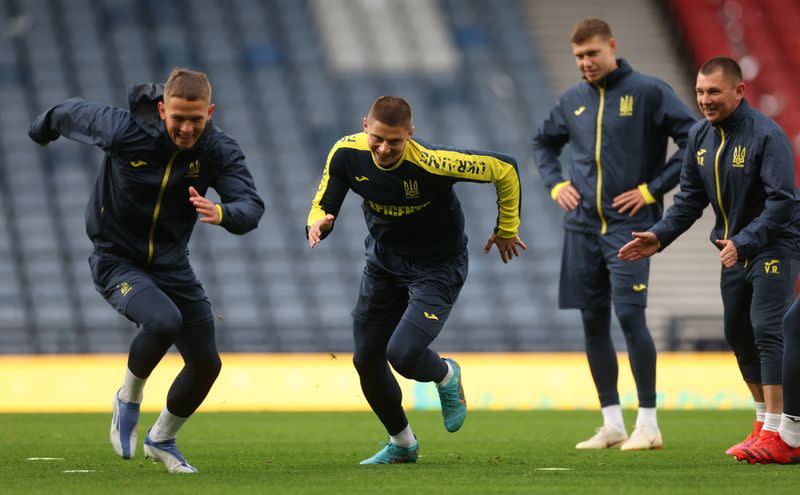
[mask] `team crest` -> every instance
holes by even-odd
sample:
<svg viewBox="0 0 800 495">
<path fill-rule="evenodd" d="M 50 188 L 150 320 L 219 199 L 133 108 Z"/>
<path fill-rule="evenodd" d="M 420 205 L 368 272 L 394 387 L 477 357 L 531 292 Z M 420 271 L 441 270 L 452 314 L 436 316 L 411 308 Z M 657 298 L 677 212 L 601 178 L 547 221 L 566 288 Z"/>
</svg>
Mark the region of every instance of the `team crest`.
<svg viewBox="0 0 800 495">
<path fill-rule="evenodd" d="M 620 96 L 620 103 L 619 116 L 624 117 L 629 117 L 633 115 L 633 96 L 631 95 Z"/>
<path fill-rule="evenodd" d="M 746 156 L 746 147 L 736 146 L 733 152 L 732 167 L 736 168 L 740 168 L 744 167 Z"/>
<path fill-rule="evenodd" d="M 414 199 L 419 198 L 419 186 L 417 180 L 405 180 L 403 183 L 405 195 L 406 199 Z"/>
<path fill-rule="evenodd" d="M 184 178 L 199 178 L 200 172 L 200 168 L 199 159 L 189 163 L 188 166 L 187 173 Z"/>
</svg>

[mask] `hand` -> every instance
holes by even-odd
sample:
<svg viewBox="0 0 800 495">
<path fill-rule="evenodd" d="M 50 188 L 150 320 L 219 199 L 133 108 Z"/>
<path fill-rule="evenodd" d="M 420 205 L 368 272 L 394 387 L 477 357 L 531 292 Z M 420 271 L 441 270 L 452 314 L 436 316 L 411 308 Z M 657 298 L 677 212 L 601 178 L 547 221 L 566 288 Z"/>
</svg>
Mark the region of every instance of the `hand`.
<svg viewBox="0 0 800 495">
<path fill-rule="evenodd" d="M 641 192 L 637 187 L 620 194 L 614 198 L 612 205 L 620 214 L 623 214 L 630 209 L 629 215 L 631 217 L 635 216 L 646 204 L 646 201 Z"/>
<path fill-rule="evenodd" d="M 308 232 L 308 241 L 311 248 L 315 247 L 321 240 L 323 234 L 330 231 L 332 228 L 335 220 L 335 216 L 331 214 L 327 214 L 325 217 L 319 220 L 309 227 Z"/>
<path fill-rule="evenodd" d="M 730 240 L 721 240 L 717 239 L 714 244 L 721 248 L 720 257 L 722 265 L 726 268 L 732 268 L 738 261 L 738 251 L 734 243 Z"/>
<path fill-rule="evenodd" d="M 569 212 L 576 209 L 580 202 L 581 197 L 579 192 L 571 184 L 567 184 L 559 191 L 556 197 L 556 201 L 563 211 Z"/>
<path fill-rule="evenodd" d="M 484 253 L 487 254 L 490 252 L 492 245 L 496 245 L 500 254 L 501 258 L 504 263 L 508 263 L 514 256 L 521 256 L 518 247 L 520 247 L 524 250 L 527 250 L 527 246 L 521 240 L 518 235 L 512 238 L 502 238 L 498 237 L 493 233 L 489 238 L 484 248 Z"/>
<path fill-rule="evenodd" d="M 654 255 L 658 250 L 658 241 L 656 235 L 651 232 L 635 232 L 631 235 L 635 238 L 621 247 L 618 253 L 618 258 L 627 261 L 637 261 Z"/>
<path fill-rule="evenodd" d="M 221 224 L 221 215 L 217 205 L 199 194 L 194 187 L 190 186 L 189 189 L 189 200 L 195 208 L 198 215 L 200 215 L 200 221 L 204 223 L 217 224 Z"/>
</svg>

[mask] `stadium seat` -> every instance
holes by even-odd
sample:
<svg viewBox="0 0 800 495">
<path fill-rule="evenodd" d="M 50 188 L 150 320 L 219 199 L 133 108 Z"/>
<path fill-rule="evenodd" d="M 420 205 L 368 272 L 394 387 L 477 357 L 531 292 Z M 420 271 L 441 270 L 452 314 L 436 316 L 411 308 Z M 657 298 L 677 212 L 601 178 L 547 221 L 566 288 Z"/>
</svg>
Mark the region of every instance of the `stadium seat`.
<svg viewBox="0 0 800 495">
<path fill-rule="evenodd" d="M 174 64 L 206 69 L 214 86 L 215 123 L 239 141 L 268 210 L 259 229 L 240 238 L 208 225 L 197 225 L 190 249 L 197 274 L 202 278 L 216 313 L 222 351 L 349 351 L 352 347 L 350 315 L 364 263 L 362 240 L 367 233 L 358 199 L 352 193 L 345 201 L 333 235 L 312 252 L 307 246 L 303 226 L 330 148 L 342 135 L 360 132 L 362 116 L 377 96 L 396 93 L 412 101 L 419 138 L 456 147 L 500 150 L 517 157 L 524 190 L 522 235 L 541 266 L 556 266 L 560 247 L 560 214 L 552 206 L 530 164 L 529 140 L 550 106 L 550 91 L 527 25 L 516 1 L 444 0 L 409 9 L 410 2 L 389 2 L 386 7 L 411 19 L 412 37 L 399 30 L 387 37 L 410 54 L 392 61 L 376 52 L 396 47 L 372 43 L 373 56 L 361 57 L 363 45 L 340 59 L 348 43 L 372 38 L 374 11 L 351 12 L 333 1 L 248 0 L 192 2 L 192 9 L 181 10 L 182 2 L 119 0 L 31 0 L 14 7 L 32 15 L 36 36 L 0 39 L 0 204 L 14 211 L 0 225 L 0 255 L 12 258 L 0 267 L 12 287 L 0 291 L 0 326 L 14 330 L 0 340 L 0 352 L 125 352 L 137 328 L 107 305 L 93 287 L 86 260 L 92 250 L 83 227 L 83 211 L 102 160 L 99 150 L 61 140 L 43 151 L 31 143 L 23 132 L 36 113 L 73 94 L 125 107 L 128 84 L 164 79 Z M 442 342 L 450 350 L 532 350 L 545 341 L 566 349 L 580 349 L 580 342 L 558 337 L 575 319 L 559 319 L 553 294 L 554 273 L 529 272 L 527 267 L 502 265 L 495 253 L 484 257 L 481 249 L 496 220 L 496 193 L 490 185 L 463 184 L 456 187 L 467 217 L 472 271 Z M 353 27 L 332 42 L 323 26 L 327 13 Z M 35 305 L 36 297 L 51 297 L 75 289 L 67 305 Z M 348 71 L 336 64 L 354 64 Z M 0 3 L 0 15 L 10 7 Z"/>
</svg>

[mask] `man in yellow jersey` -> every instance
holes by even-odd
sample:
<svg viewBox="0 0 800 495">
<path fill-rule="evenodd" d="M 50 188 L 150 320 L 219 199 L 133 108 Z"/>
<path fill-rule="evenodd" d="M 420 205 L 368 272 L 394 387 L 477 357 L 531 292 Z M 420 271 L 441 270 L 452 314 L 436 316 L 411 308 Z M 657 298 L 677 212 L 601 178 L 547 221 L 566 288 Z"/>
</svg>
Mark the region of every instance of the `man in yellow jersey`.
<svg viewBox="0 0 800 495">
<path fill-rule="evenodd" d="M 645 320 L 649 272 L 648 259 L 634 264 L 620 262 L 616 255 L 633 230 L 645 230 L 661 218 L 663 195 L 677 184 L 682 154 L 688 131 L 696 119 L 667 84 L 660 80 L 634 71 L 625 60 L 616 58 L 617 44 L 607 23 L 599 18 L 585 18 L 576 25 L 571 40 L 576 64 L 584 80 L 562 94 L 533 141 L 533 151 L 536 164 L 550 195 L 566 213 L 559 297 L 559 308 L 575 308 L 581 311 L 587 357 L 602 408 L 603 424 L 593 437 L 576 445 L 579 450 L 620 447 L 624 450 L 660 449 L 662 441 L 656 418 L 656 351 Z M 618 365 L 610 330 L 612 302 L 626 341 L 631 367 L 636 382 L 639 404 L 636 426 L 629 439 L 624 424 L 617 387 Z M 568 179 L 563 176 L 559 155 L 566 143 L 571 143 L 572 153 Z M 681 149 L 667 160 L 666 153 L 670 136 Z"/>
<path fill-rule="evenodd" d="M 401 404 L 401 390 L 388 364 L 403 377 L 422 382 L 435 382 L 440 397 L 444 424 L 448 431 L 455 432 L 463 425 L 467 408 L 461 381 L 461 369 L 454 359 L 443 359 L 429 347 L 442 329 L 465 281 L 468 270 L 467 238 L 464 232 L 464 216 L 453 187 L 459 181 L 494 183 L 497 191 L 498 217 L 496 225 L 484 248 L 487 254 L 495 244 L 505 264 L 527 247 L 518 236 L 521 192 L 516 161 L 507 155 L 480 151 L 455 150 L 428 144 L 413 137 L 412 109 L 404 99 L 393 96 L 384 96 L 376 99 L 363 121 L 363 133 L 343 137 L 332 147 L 308 218 L 306 230 L 310 247 L 314 247 L 331 232 L 345 196 L 351 190 L 363 198 L 362 208 L 369 232 L 365 241 L 367 262 L 363 274 L 359 295 L 352 313 L 355 348 L 353 359 L 365 398 L 388 432 L 390 440 L 385 447 L 360 464 L 416 463 L 419 446 Z"/>
<path fill-rule="evenodd" d="M 716 57 L 707 61 L 698 72 L 696 86 L 697 103 L 705 118 L 691 129 L 680 180 L 680 191 L 662 220 L 647 231 L 633 233 L 634 239 L 620 249 L 619 258 L 636 262 L 664 249 L 691 226 L 710 202 L 716 216 L 716 222 L 710 236 L 711 242 L 719 249 L 722 268 L 720 285 L 723 303 L 725 337 L 736 356 L 741 373 L 755 401 L 756 419 L 752 432 L 744 440 L 726 451 L 740 460 L 757 461 L 756 454 L 763 442 L 774 443 L 780 423 L 783 405 L 782 378 L 783 338 L 782 320 L 793 295 L 797 271 L 795 259 L 798 255 L 798 198 L 792 147 L 783 130 L 771 119 L 750 106 L 744 97 L 745 87 L 740 66 L 729 57 Z M 798 415 L 796 406 L 790 414 Z"/>
<path fill-rule="evenodd" d="M 148 83 L 133 86 L 129 94 L 129 110 L 71 98 L 45 111 L 33 122 L 28 135 L 43 146 L 61 137 L 99 146 L 106 155 L 86 211 L 86 230 L 95 248 L 89 260 L 96 289 L 119 312 L 142 327 L 131 344 L 123 386 L 115 393 L 110 438 L 114 451 L 125 460 L 135 456 L 137 448 L 137 426 L 145 381 L 173 343 L 186 363 L 170 388 L 164 409 L 143 442 L 144 455 L 164 463 L 171 473 L 194 473 L 198 471 L 185 460 L 176 445 L 176 434 L 189 416 L 199 407 L 219 374 L 221 363 L 215 340 L 214 320 L 206 293 L 189 264 L 187 246 L 198 217 L 202 223 L 218 225 L 235 234 L 243 234 L 255 228 L 264 211 L 264 204 L 257 192 L 238 144 L 212 123 L 211 86 L 205 73 L 175 68 L 165 84 Z M 222 201 L 216 205 L 203 196 L 210 187 L 218 192 Z"/>
</svg>

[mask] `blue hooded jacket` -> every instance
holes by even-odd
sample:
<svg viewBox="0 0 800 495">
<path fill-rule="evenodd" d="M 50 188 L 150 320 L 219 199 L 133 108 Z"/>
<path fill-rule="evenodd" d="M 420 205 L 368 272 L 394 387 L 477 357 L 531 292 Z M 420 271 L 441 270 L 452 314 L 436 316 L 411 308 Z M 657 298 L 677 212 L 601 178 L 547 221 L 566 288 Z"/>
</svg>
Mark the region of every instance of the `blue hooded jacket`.
<svg viewBox="0 0 800 495">
<path fill-rule="evenodd" d="M 239 145 L 210 121 L 196 144 L 189 150 L 178 149 L 168 135 L 158 112 L 157 103 L 163 99 L 163 84 L 134 85 L 129 92 L 129 110 L 90 102 L 80 98 L 71 98 L 49 109 L 34 120 L 29 131 L 30 139 L 43 146 L 63 135 L 69 139 L 99 146 L 107 153 L 86 209 L 86 230 L 96 249 L 113 253 L 145 266 L 167 266 L 185 263 L 188 243 L 198 215 L 189 200 L 188 187 L 192 186 L 203 196 L 211 186 L 221 197 L 222 227 L 235 234 L 243 234 L 255 228 L 265 209 L 264 204 L 256 190 Z"/>
<path fill-rule="evenodd" d="M 565 229 L 589 233 L 604 234 L 621 230 L 643 230 L 650 227 L 662 217 L 663 195 L 677 185 L 688 132 L 697 119 L 667 84 L 660 80 L 634 71 L 624 59 L 617 59 L 618 67 L 596 83 L 581 82 L 570 88 L 562 95 L 533 140 L 533 155 L 543 181 L 554 199 L 560 188 L 569 183 L 581 194 L 581 201 L 577 208 L 565 214 Z M 619 213 L 611 206 L 616 195 L 638 187 L 648 204 L 633 217 Z M 567 142 L 572 144 L 572 161 L 569 167 L 569 181 L 565 180 L 558 157 Z M 671 136 L 680 149 L 666 161 L 667 144 Z"/>
</svg>

